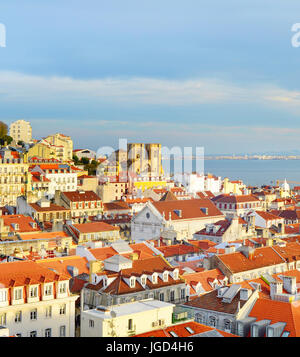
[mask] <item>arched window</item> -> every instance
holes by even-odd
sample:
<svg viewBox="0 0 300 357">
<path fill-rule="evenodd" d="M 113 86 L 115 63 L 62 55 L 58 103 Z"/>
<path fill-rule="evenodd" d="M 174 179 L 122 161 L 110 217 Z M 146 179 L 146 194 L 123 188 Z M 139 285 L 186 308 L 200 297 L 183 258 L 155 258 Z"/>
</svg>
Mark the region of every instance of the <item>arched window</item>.
<svg viewBox="0 0 300 357">
<path fill-rule="evenodd" d="M 203 323 L 201 324 L 205 323 L 205 319 L 204 315 L 200 313 L 196 313 L 195 316 L 195 321 L 199 323 Z"/>
<path fill-rule="evenodd" d="M 213 327 L 216 327 L 217 323 L 217 321 L 215 317 L 214 316 L 210 316 L 209 319 L 209 325 Z"/>
<path fill-rule="evenodd" d="M 227 319 L 225 319 L 224 322 L 224 331 L 229 332 L 231 332 L 231 321 Z"/>
</svg>

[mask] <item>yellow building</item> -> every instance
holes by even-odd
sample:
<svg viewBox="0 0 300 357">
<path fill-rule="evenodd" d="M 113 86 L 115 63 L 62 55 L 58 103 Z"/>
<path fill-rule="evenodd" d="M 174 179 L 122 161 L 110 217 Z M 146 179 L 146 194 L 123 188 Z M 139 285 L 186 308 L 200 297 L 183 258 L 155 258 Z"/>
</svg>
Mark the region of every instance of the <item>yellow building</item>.
<svg viewBox="0 0 300 357">
<path fill-rule="evenodd" d="M 134 186 L 137 190 L 141 190 L 142 192 L 148 189 L 159 188 L 163 188 L 168 187 L 168 184 L 170 184 L 166 181 L 136 181 L 134 182 Z"/>
<path fill-rule="evenodd" d="M 28 177 L 28 164 L 24 161 L 22 156 L 17 152 L 4 148 L 0 150 L 0 206 L 9 205 L 16 206 L 17 197 L 22 195 L 31 189 L 27 181 Z"/>
<path fill-rule="evenodd" d="M 223 182 L 223 188 L 222 192 L 226 194 L 228 194 L 232 193 L 238 195 L 247 194 L 247 188 L 245 184 L 241 181 L 239 180 L 235 181 L 231 181 L 226 177 Z"/>
<path fill-rule="evenodd" d="M 28 159 L 30 159 L 35 157 L 43 159 L 56 159 L 56 151 L 51 148 L 51 145 L 48 143 L 41 141 L 37 143 L 28 150 L 27 155 Z"/>
<path fill-rule="evenodd" d="M 70 137 L 60 133 L 56 133 L 56 134 L 48 136 L 42 140 L 45 141 L 51 145 L 51 150 L 52 148 L 55 152 L 56 158 L 62 161 L 62 162 L 71 161 L 73 160 L 73 142 Z"/>
</svg>

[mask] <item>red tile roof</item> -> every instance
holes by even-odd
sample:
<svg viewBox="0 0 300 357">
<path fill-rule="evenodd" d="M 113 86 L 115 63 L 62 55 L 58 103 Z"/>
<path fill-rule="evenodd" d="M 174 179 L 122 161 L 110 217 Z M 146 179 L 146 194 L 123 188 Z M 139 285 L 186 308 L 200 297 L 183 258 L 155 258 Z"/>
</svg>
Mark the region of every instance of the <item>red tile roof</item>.
<svg viewBox="0 0 300 357">
<path fill-rule="evenodd" d="M 270 266 L 283 263 L 286 261 L 281 257 L 279 256 L 275 250 L 271 247 L 262 247 L 255 249 L 253 254 L 252 259 L 249 259 L 240 251 L 232 253 L 224 254 L 217 256 L 217 260 L 218 259 L 233 273 L 257 269 L 261 267 Z"/>
<path fill-rule="evenodd" d="M 91 201 L 101 201 L 100 197 L 95 193 L 92 191 L 72 191 L 70 192 L 62 192 L 63 195 L 72 202 Z"/>
<path fill-rule="evenodd" d="M 41 231 L 41 230 L 35 221 L 35 220 L 28 216 L 20 215 L 3 215 L 2 218 L 5 226 L 9 226 L 10 230 L 10 232 L 34 232 Z M 18 229 L 14 228 L 13 224 L 18 224 L 19 228 Z M 36 225 L 36 228 L 32 228 L 34 227 L 31 225 Z"/>
<path fill-rule="evenodd" d="M 81 274 L 86 273 L 84 274 L 89 274 L 88 262 L 86 258 L 84 257 L 76 256 L 72 256 L 60 257 L 45 259 L 41 259 L 36 261 L 36 262 L 40 267 L 44 267 L 49 269 L 59 274 L 67 275 L 69 279 L 72 277 L 69 271 L 68 272 L 68 267 L 76 267 L 78 270 L 78 275 Z"/>
<path fill-rule="evenodd" d="M 89 233 L 100 232 L 115 231 L 119 231 L 120 229 L 121 228 L 102 222 L 88 222 L 90 223 L 78 224 L 74 224 L 73 227 L 74 227 L 82 233 Z"/>
<path fill-rule="evenodd" d="M 299 300 L 291 303 L 265 299 L 260 298 L 256 302 L 254 306 L 249 315 L 249 317 L 255 317 L 258 321 L 268 319 L 266 320 L 270 320 L 270 325 L 279 322 L 285 322 L 286 324 L 284 331 L 289 331 L 290 333 L 289 337 L 300 337 L 300 307 Z"/>
<path fill-rule="evenodd" d="M 200 249 L 195 247 L 195 246 L 190 245 L 178 244 L 177 245 L 173 245 L 160 247 L 157 248 L 159 251 L 163 253 L 164 257 L 169 257 L 182 255 L 191 254 L 198 254 L 200 251 Z"/>
<path fill-rule="evenodd" d="M 103 203 L 103 208 L 104 212 L 106 211 L 123 210 L 131 210 L 131 209 L 127 202 L 123 201 L 113 201 L 115 202 Z"/>
<path fill-rule="evenodd" d="M 226 194 L 222 194 L 212 198 L 213 203 L 214 202 L 223 203 L 239 203 L 256 202 L 260 202 L 260 200 L 256 197 L 253 195 L 234 195 Z"/>
<path fill-rule="evenodd" d="M 167 221 L 169 218 L 169 214 L 171 214 L 171 220 L 187 220 L 191 219 L 212 217 L 223 216 L 222 212 L 208 199 L 192 199 L 190 200 L 164 201 L 153 202 L 153 206 L 163 215 L 163 212 Z M 207 215 L 201 208 L 207 208 L 208 212 Z M 181 211 L 181 218 L 179 215 L 179 211 Z"/>
<path fill-rule="evenodd" d="M 213 269 L 209 270 L 195 273 L 186 274 L 182 277 L 186 282 L 188 285 L 193 286 L 200 282 L 202 287 L 206 292 L 214 290 L 210 282 L 214 281 L 216 279 L 219 285 L 221 280 L 222 282 L 225 277 L 219 269 Z"/>
<path fill-rule="evenodd" d="M 69 276 L 65 274 L 58 274 L 54 272 L 47 268 L 37 265 L 37 263 L 32 261 L 18 261 L 16 262 L 1 263 L 0 276 L 0 284 L 6 288 L 18 286 L 24 286 L 30 284 L 39 284 L 43 282 L 52 282 L 60 280 L 69 280 Z"/>
<path fill-rule="evenodd" d="M 185 322 L 183 323 L 182 323 L 167 327 L 166 328 L 148 332 L 133 336 L 136 337 L 174 337 L 169 333 L 173 331 L 179 337 L 188 337 L 206 332 L 215 330 L 225 337 L 240 337 L 205 325 L 195 322 Z"/>
</svg>

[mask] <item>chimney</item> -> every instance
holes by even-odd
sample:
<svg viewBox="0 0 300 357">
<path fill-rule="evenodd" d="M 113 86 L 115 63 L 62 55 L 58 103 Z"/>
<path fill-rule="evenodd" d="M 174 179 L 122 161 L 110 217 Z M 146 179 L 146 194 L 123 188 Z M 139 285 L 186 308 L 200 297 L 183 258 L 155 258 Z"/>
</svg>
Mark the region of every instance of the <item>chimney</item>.
<svg viewBox="0 0 300 357">
<path fill-rule="evenodd" d="M 289 294 L 293 294 L 293 295 L 297 293 L 296 281 L 296 277 L 294 276 L 282 276 L 283 283 L 283 287 Z"/>
<path fill-rule="evenodd" d="M 277 294 L 282 294 L 282 290 L 283 284 L 281 282 L 277 281 L 273 282 L 271 282 L 270 285 L 270 293 L 271 299 L 274 299 L 274 296 Z"/>
<path fill-rule="evenodd" d="M 252 294 L 252 293 L 251 289 L 242 288 L 240 291 L 240 300 L 247 301 L 250 297 Z"/>
<path fill-rule="evenodd" d="M 55 195 L 54 200 L 55 204 L 60 205 L 60 190 L 55 190 Z"/>
</svg>

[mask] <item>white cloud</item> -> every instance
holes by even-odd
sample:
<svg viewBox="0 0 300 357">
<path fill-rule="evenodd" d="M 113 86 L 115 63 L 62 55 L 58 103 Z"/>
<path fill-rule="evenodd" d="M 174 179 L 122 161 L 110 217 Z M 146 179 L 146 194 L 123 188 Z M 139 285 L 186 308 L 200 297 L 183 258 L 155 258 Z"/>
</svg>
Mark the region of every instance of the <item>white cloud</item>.
<svg viewBox="0 0 300 357">
<path fill-rule="evenodd" d="M 274 85 L 260 84 L 249 86 L 241 86 L 228 82 L 209 78 L 180 80 L 145 78 L 111 78 L 83 80 L 66 77 L 46 77 L 30 75 L 13 72 L 0 72 L 0 103 L 40 102 L 45 103 L 71 103 L 78 104 L 92 103 L 96 104 L 102 101 L 106 103 L 133 104 L 138 105 L 143 104 L 177 106 L 191 105 L 207 103 L 255 103 L 270 106 L 278 106 L 288 110 L 300 110 L 300 91 L 291 91 Z"/>
</svg>

